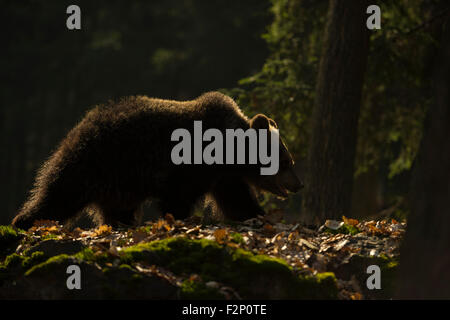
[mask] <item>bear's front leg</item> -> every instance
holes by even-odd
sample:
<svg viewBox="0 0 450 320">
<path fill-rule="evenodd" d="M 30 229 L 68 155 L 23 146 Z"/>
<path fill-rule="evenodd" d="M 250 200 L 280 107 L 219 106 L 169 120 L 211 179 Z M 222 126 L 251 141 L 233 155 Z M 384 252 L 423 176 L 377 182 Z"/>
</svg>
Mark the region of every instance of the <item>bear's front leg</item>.
<svg viewBox="0 0 450 320">
<path fill-rule="evenodd" d="M 221 211 L 225 218 L 238 221 L 241 221 L 256 217 L 258 215 L 265 215 L 264 211 L 258 203 L 256 196 L 250 185 L 242 179 L 238 179 L 235 177 L 221 179 L 214 187 L 211 194 L 215 201 L 219 210 Z"/>
</svg>

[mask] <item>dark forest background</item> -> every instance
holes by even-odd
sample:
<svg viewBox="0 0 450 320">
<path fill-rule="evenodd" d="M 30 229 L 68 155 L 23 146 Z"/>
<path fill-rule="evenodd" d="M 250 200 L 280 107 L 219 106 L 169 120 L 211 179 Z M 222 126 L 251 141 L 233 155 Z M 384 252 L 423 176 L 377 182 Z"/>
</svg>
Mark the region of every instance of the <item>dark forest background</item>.
<svg viewBox="0 0 450 320">
<path fill-rule="evenodd" d="M 392 217 L 409 220 L 401 263 L 403 267 L 400 295 L 404 297 L 448 297 L 450 293 L 448 270 L 450 266 L 450 145 L 448 139 L 450 135 L 450 65 L 449 2 L 444 0 L 395 0 L 377 1 L 381 9 L 381 30 L 368 30 L 365 26 L 369 2 L 364 0 L 251 0 L 77 1 L 82 10 L 82 31 L 69 31 L 66 27 L 66 9 L 73 1 L 0 1 L 2 27 L 0 108 L 0 224 L 8 224 L 26 198 L 38 168 L 69 130 L 94 105 L 123 96 L 137 94 L 174 99 L 191 99 L 208 90 L 219 90 L 232 96 L 249 116 L 263 112 L 276 120 L 306 182 L 306 190 L 283 203 L 264 198 L 266 208 L 283 208 L 289 218 L 311 225 L 323 223 L 324 219 L 340 219 L 343 215 L 351 217 Z"/>
<path fill-rule="evenodd" d="M 321 103 L 316 96 L 321 83 L 349 83 L 349 88 L 340 88 L 344 92 L 355 91 L 357 108 L 346 112 L 357 120 L 357 139 L 342 146 L 349 156 L 342 156 L 343 161 L 355 164 L 345 169 L 354 182 L 353 188 L 335 184 L 335 188 L 353 199 L 342 205 L 339 199 L 314 199 L 314 195 L 335 193 L 332 188 L 317 190 L 317 176 L 307 179 L 315 188 L 304 192 L 312 202 L 301 207 L 302 194 L 291 197 L 287 203 L 277 204 L 266 201 L 268 206 L 280 205 L 295 218 L 313 222 L 307 208 L 330 211 L 325 204 L 339 208 L 333 216 L 345 215 L 357 217 L 373 215 L 383 210 L 403 218 L 408 211 L 406 195 L 408 191 L 412 166 L 420 145 L 426 112 L 432 98 L 431 81 L 434 59 L 439 46 L 442 22 L 448 12 L 444 1 L 421 0 L 385 1 L 380 4 L 382 15 L 382 29 L 368 32 L 358 40 L 358 34 L 348 41 L 345 56 L 358 51 L 353 60 L 363 57 L 367 61 L 361 64 L 360 80 L 355 81 L 345 64 L 336 57 L 329 64 L 343 67 L 335 78 L 324 70 L 325 79 L 319 79 L 320 59 L 325 56 L 324 42 L 327 38 L 327 23 L 334 23 L 333 29 L 356 29 L 345 25 L 349 18 L 331 22 L 332 10 L 328 1 L 286 0 L 207 1 L 167 0 L 161 1 L 82 1 L 78 3 L 82 10 L 82 31 L 69 31 L 65 26 L 69 1 L 2 1 L 2 20 L 6 26 L 2 52 L 0 170 L 2 179 L 0 194 L 0 223 L 8 223 L 25 199 L 37 169 L 68 131 L 94 105 L 126 95 L 139 94 L 172 99 L 191 99 L 208 90 L 220 90 L 234 97 L 249 116 L 261 111 L 273 117 L 278 123 L 290 149 L 297 161 L 299 174 L 308 178 L 309 172 L 321 172 L 320 168 L 308 170 L 308 156 L 324 154 L 326 159 L 335 157 L 331 152 L 313 147 L 314 118 L 324 116 L 326 107 L 314 117 L 313 108 Z M 342 122 L 343 130 L 351 131 L 353 125 L 337 118 L 332 123 Z M 370 38 L 366 51 L 362 50 L 364 37 Z M 328 38 L 335 39 L 339 32 L 331 30 Z M 337 166 L 334 170 L 339 177 L 344 169 Z M 356 25 L 365 25 L 366 13 Z M 336 101 L 333 108 L 345 111 Z M 328 174 L 328 180 L 340 178 Z M 324 127 L 317 132 L 331 132 Z"/>
<path fill-rule="evenodd" d="M 2 21 L 6 27 L 1 53 L 2 83 L 1 87 L 0 194 L 0 223 L 7 224 L 25 200 L 37 169 L 64 136 L 81 118 L 84 112 L 96 105 L 122 96 L 140 94 L 156 97 L 175 99 L 191 99 L 206 91 L 236 86 L 238 80 L 255 73 L 261 69 L 268 54 L 267 45 L 261 37 L 272 18 L 269 11 L 270 1 L 251 0 L 247 1 L 195 1 L 165 0 L 156 1 L 78 1 L 82 14 L 82 31 L 69 31 L 66 27 L 66 8 L 73 2 L 65 1 L 1 1 Z"/>
</svg>

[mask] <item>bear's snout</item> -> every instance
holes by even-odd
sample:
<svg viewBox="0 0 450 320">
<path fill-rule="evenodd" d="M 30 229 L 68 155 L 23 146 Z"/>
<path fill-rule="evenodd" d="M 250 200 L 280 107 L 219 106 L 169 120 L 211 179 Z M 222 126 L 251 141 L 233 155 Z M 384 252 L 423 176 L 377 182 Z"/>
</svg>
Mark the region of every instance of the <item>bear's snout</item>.
<svg viewBox="0 0 450 320">
<path fill-rule="evenodd" d="M 290 192 L 295 193 L 297 192 L 304 187 L 304 186 L 303 182 L 299 179 L 295 172 L 291 167 L 290 169 L 286 170 L 285 170 L 280 174 L 278 179 L 279 183 L 283 188 Z"/>
<path fill-rule="evenodd" d="M 286 185 L 286 187 L 288 190 L 289 191 L 295 193 L 301 190 L 304 186 L 303 182 L 297 177 L 295 176 L 296 177 L 291 180 L 293 180 L 290 184 Z"/>
</svg>

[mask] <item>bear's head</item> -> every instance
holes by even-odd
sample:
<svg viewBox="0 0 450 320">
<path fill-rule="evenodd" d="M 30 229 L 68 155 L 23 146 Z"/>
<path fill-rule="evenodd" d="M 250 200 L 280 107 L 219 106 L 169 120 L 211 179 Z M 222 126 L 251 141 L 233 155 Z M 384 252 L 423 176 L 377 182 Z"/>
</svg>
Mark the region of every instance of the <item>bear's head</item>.
<svg viewBox="0 0 450 320">
<path fill-rule="evenodd" d="M 273 175 L 258 175 L 253 177 L 252 183 L 255 187 L 274 194 L 285 199 L 288 195 L 288 192 L 298 192 L 303 187 L 303 183 L 297 176 L 294 170 L 294 161 L 284 142 L 279 135 L 279 165 L 278 172 Z M 257 130 L 262 129 L 267 129 L 269 133 L 267 140 L 268 146 L 266 147 L 270 150 L 271 135 L 274 134 L 274 129 L 278 130 L 277 124 L 273 120 L 262 114 L 258 114 L 250 120 L 250 127 Z"/>
</svg>

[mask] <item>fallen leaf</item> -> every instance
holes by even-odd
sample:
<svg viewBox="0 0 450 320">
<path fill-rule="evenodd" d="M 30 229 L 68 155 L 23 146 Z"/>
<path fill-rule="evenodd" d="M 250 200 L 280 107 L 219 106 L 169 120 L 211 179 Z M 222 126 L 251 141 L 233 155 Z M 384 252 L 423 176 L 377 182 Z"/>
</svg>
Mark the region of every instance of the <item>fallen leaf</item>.
<svg viewBox="0 0 450 320">
<path fill-rule="evenodd" d="M 48 220 L 43 219 L 41 220 L 36 220 L 33 224 L 33 226 L 38 227 L 50 227 L 57 226 L 59 225 L 58 221 Z"/>
<path fill-rule="evenodd" d="M 186 231 L 186 234 L 192 234 L 190 233 L 194 234 L 198 233 L 200 229 L 198 226 L 195 227 Z"/>
<path fill-rule="evenodd" d="M 197 274 L 193 274 L 189 277 L 189 281 L 201 281 L 201 277 Z"/>
<path fill-rule="evenodd" d="M 348 242 L 349 244 L 349 240 L 345 239 L 344 239 L 334 246 L 334 250 L 336 251 L 340 251 Z"/>
<path fill-rule="evenodd" d="M 356 292 L 349 297 L 353 300 L 362 300 L 362 295 L 358 292 Z"/>
<path fill-rule="evenodd" d="M 213 234 L 215 238 L 218 243 L 223 243 L 225 238 L 226 238 L 227 234 L 227 230 L 225 229 L 217 229 Z"/>
<path fill-rule="evenodd" d="M 97 236 L 105 236 L 111 234 L 112 230 L 112 227 L 107 225 L 102 225 L 93 231 L 95 233 L 92 235 Z"/>
<path fill-rule="evenodd" d="M 148 235 L 147 234 L 147 233 L 137 230 L 132 232 L 132 238 L 134 243 L 138 243 L 146 239 Z"/>
<path fill-rule="evenodd" d="M 169 213 L 166 213 L 165 218 L 166 222 L 170 225 L 173 225 L 175 221 L 175 219 L 173 215 Z"/>
<path fill-rule="evenodd" d="M 344 224 L 344 222 L 342 222 L 334 220 L 326 220 L 325 225 L 324 223 L 325 227 L 326 227 L 332 230 L 336 230 L 343 226 Z"/>
<path fill-rule="evenodd" d="M 272 225 L 268 224 L 265 224 L 263 227 L 263 229 L 264 233 L 265 233 L 269 235 L 275 233 L 275 231 Z"/>
<path fill-rule="evenodd" d="M 295 232 L 291 232 L 288 237 L 289 242 L 290 241 L 295 240 L 298 238 L 299 234 L 297 231 L 293 231 Z"/>
<path fill-rule="evenodd" d="M 348 225 L 354 226 L 358 225 L 359 221 L 355 219 L 346 218 L 345 216 L 342 216 L 343 222 Z"/>
<path fill-rule="evenodd" d="M 310 242 L 305 239 L 300 239 L 298 243 L 299 246 L 305 246 L 309 248 L 310 249 L 315 250 L 319 250 L 319 248 Z"/>
</svg>

